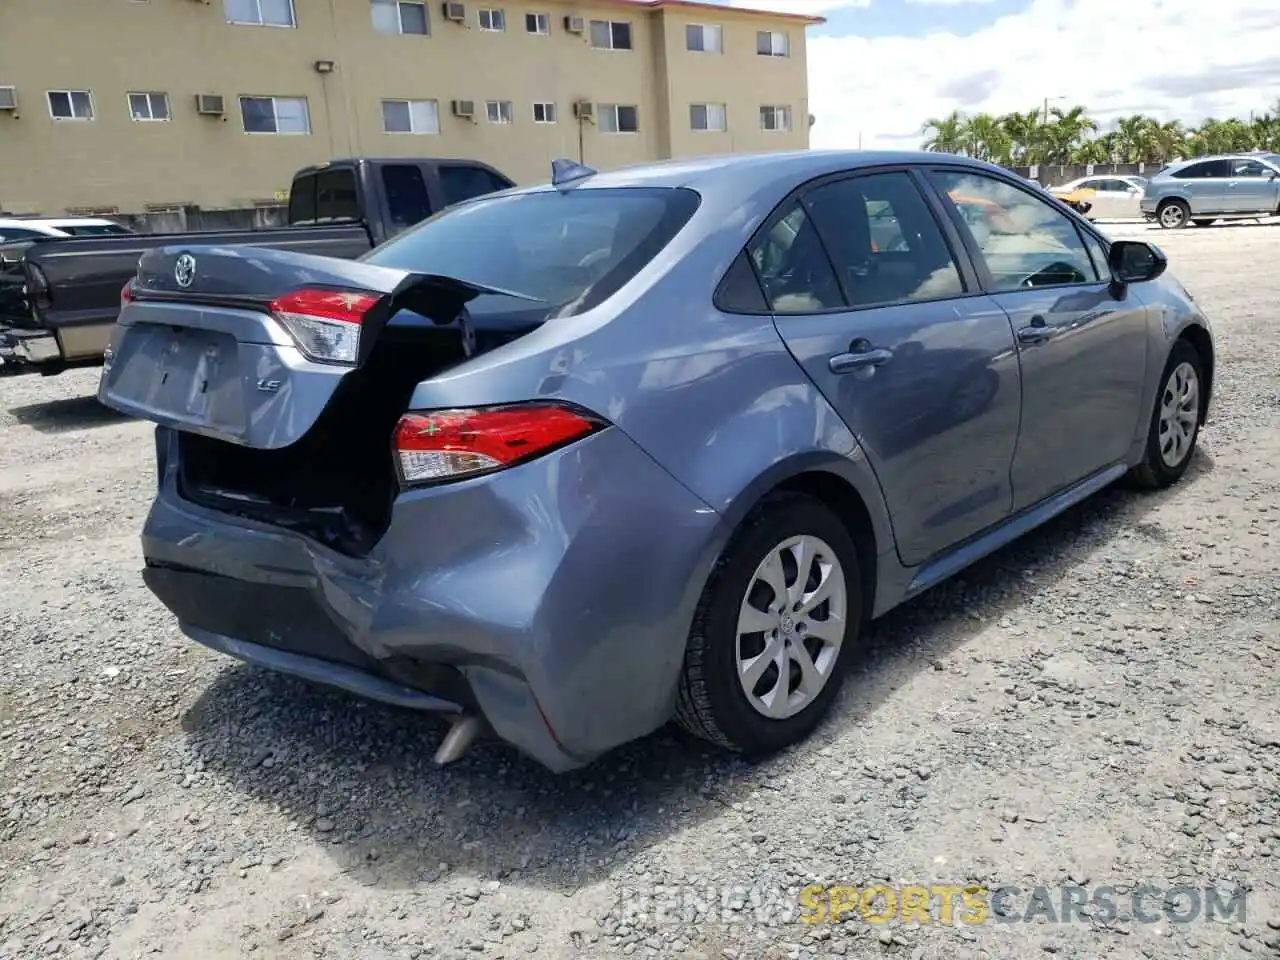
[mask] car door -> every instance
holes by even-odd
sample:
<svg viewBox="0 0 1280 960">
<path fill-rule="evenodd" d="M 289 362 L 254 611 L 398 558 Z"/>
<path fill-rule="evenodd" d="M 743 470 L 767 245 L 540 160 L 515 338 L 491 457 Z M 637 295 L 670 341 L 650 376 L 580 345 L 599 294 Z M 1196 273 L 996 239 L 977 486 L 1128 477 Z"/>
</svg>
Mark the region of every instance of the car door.
<svg viewBox="0 0 1280 960">
<path fill-rule="evenodd" d="M 900 560 L 913 566 L 1008 516 L 1011 502 L 1010 468 L 1016 443 L 1020 405 L 1020 383 L 1012 330 L 1004 310 L 976 289 L 976 279 L 955 231 L 935 201 L 927 200 L 915 175 L 900 168 L 837 177 L 812 186 L 781 206 L 749 246 L 750 257 L 765 289 L 779 334 L 801 366 L 855 435 L 877 476 L 889 508 Z"/>
<path fill-rule="evenodd" d="M 1124 181 L 1116 178 L 1104 178 L 1092 181 L 1095 191 L 1095 205 L 1089 214 L 1096 219 L 1123 219 L 1137 215 L 1137 199 L 1130 192 L 1130 185 Z"/>
<path fill-rule="evenodd" d="M 1275 213 L 1277 209 L 1277 175 L 1275 170 L 1255 159 L 1241 158 L 1228 161 L 1230 165 L 1230 174 L 1225 186 L 1224 199 L 1224 211 L 1231 213 Z"/>
<path fill-rule="evenodd" d="M 1187 197 L 1193 216 L 1226 212 L 1226 186 L 1230 172 L 1230 162 L 1225 159 L 1206 161 L 1192 165 L 1180 171 L 1175 175 L 1181 186 L 1180 192 Z"/>
<path fill-rule="evenodd" d="M 985 288 L 1007 312 L 1014 328 L 1022 376 L 1022 419 L 1012 471 L 1013 509 L 1025 508 L 1122 459 L 1129 453 L 1141 419 L 1150 414 L 1144 395 L 1148 310 L 1131 287 L 1115 288 L 1105 265 L 1093 262 L 1106 256 L 1104 243 L 1065 213 L 1006 179 L 962 169 L 933 168 L 929 175 L 950 210 L 952 196 L 984 196 L 1007 212 L 985 230 L 967 226 L 957 210 L 953 215 Z M 1098 252 L 1092 257 L 1085 239 Z"/>
</svg>

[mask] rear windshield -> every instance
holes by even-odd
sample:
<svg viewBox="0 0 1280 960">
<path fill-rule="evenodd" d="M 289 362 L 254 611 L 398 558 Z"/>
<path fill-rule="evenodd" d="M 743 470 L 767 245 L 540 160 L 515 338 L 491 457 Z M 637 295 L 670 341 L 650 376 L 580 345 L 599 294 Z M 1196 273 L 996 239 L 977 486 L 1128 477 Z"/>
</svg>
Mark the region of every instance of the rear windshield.
<svg viewBox="0 0 1280 960">
<path fill-rule="evenodd" d="M 633 187 L 540 192 L 479 199 L 443 211 L 359 258 L 364 262 L 388 267 L 437 274 L 513 291 L 542 301 L 553 315 L 571 315 L 597 306 L 632 278 L 666 246 L 697 209 L 700 197 L 690 189 Z M 478 300 L 471 309 L 487 310 Z"/>
</svg>

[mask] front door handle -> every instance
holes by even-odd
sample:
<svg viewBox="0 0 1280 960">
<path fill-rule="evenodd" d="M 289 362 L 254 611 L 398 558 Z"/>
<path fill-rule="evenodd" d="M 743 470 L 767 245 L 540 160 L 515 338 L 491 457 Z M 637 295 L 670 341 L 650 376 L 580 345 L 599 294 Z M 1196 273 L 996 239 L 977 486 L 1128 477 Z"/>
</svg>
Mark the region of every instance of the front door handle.
<svg viewBox="0 0 1280 960">
<path fill-rule="evenodd" d="M 850 373 L 863 368 L 876 368 L 891 360 L 893 356 L 892 350 L 885 348 L 872 348 L 867 341 L 856 341 L 850 345 L 850 351 L 832 356 L 829 360 L 829 369 L 836 374 Z"/>
<path fill-rule="evenodd" d="M 1030 324 L 1017 330 L 1017 338 L 1019 342 L 1029 344 L 1046 341 L 1057 334 L 1057 328 L 1048 326 L 1042 316 L 1036 315 L 1031 318 Z"/>
</svg>

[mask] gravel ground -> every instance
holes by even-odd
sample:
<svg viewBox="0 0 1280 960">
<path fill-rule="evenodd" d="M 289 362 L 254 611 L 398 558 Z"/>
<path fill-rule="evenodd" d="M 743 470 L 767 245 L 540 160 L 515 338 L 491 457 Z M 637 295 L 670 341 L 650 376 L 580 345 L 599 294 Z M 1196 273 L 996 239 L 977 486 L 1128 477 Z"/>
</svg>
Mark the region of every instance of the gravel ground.
<svg viewBox="0 0 1280 960">
<path fill-rule="evenodd" d="M 1280 953 L 1280 716 L 1276 698 L 1280 517 L 1280 277 L 1280 230 L 1243 225 L 1159 235 L 1176 271 L 1215 319 L 1220 357 L 1216 408 L 1194 468 L 1175 489 L 1150 496 L 1114 488 L 880 622 L 833 718 L 808 745 L 752 767 L 668 732 L 626 748 L 579 773 L 557 777 L 487 742 L 444 771 L 429 762 L 443 729 L 434 722 L 247 668 L 187 643 L 140 582 L 138 533 L 154 483 L 150 429 L 116 417 L 92 400 L 97 371 L 0 380 L 0 957 L 342 958 L 635 956 L 672 958 L 845 957 L 1213 957 Z M 1121 910 L 1059 922 L 942 924 L 799 923 L 796 892 L 810 882 L 1117 887 Z M 1149 922 L 1126 919 L 1126 890 L 1143 883 L 1246 890 L 1246 916 L 1190 922 Z"/>
</svg>

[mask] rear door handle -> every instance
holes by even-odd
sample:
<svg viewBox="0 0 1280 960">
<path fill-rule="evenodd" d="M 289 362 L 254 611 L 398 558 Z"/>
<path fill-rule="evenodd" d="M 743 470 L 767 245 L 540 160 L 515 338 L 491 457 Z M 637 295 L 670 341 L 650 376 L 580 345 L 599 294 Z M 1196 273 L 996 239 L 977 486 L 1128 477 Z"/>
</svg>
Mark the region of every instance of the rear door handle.
<svg viewBox="0 0 1280 960">
<path fill-rule="evenodd" d="M 829 369 L 836 374 L 850 373 L 860 369 L 879 367 L 893 358 L 893 352 L 886 348 L 873 348 L 865 341 L 856 341 L 850 345 L 850 351 L 832 356 L 829 360 Z"/>
</svg>

